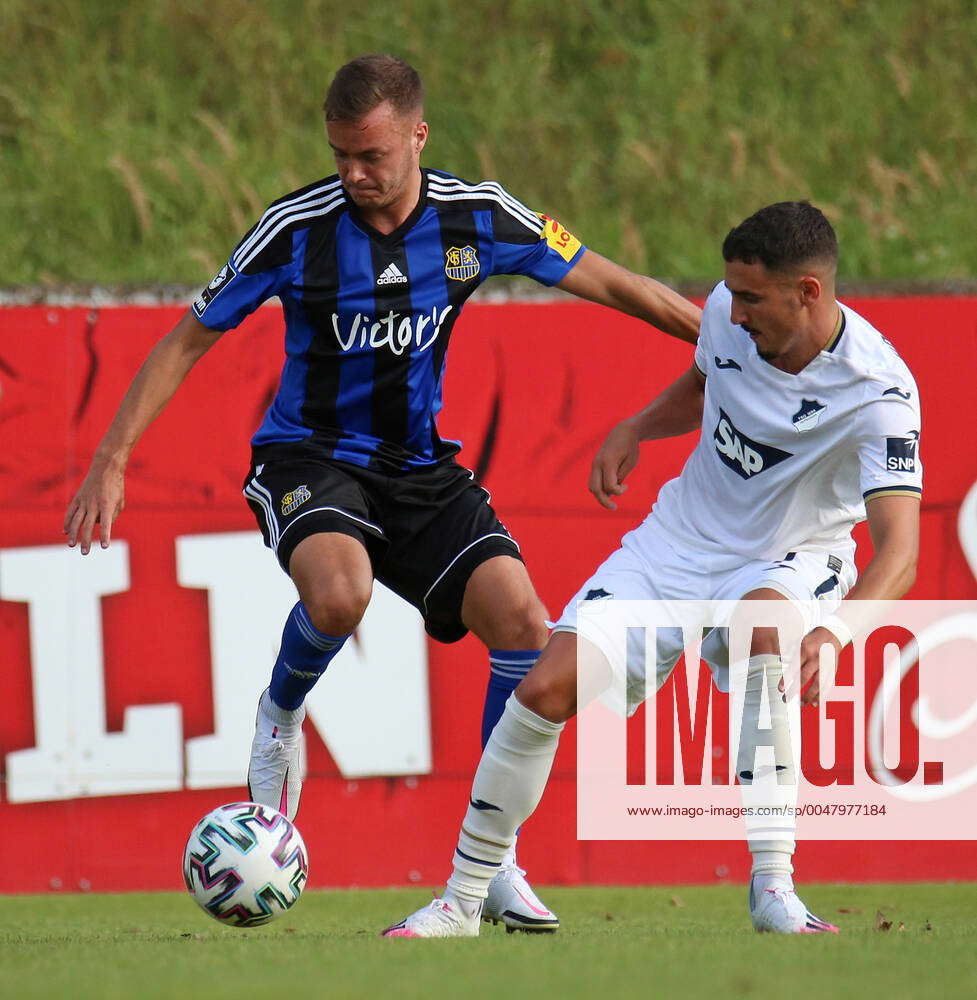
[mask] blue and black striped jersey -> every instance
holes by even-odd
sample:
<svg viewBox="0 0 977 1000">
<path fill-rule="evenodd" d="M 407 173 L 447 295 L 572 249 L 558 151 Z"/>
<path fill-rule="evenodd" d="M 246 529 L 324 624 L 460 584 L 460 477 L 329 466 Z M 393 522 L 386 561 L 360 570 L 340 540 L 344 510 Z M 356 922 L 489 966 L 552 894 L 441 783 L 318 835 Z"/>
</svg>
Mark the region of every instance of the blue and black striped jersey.
<svg viewBox="0 0 977 1000">
<path fill-rule="evenodd" d="M 236 247 L 227 264 L 193 303 L 193 313 L 206 327 L 222 331 L 236 326 L 265 300 L 277 294 L 284 308 L 286 358 L 279 390 L 252 441 L 255 462 L 281 452 L 282 446 L 387 472 L 427 466 L 457 452 L 460 443 L 443 441 L 436 430 L 448 340 L 464 302 L 492 274 L 525 274 L 548 286 L 559 282 L 575 264 L 585 248 L 559 224 L 526 208 L 495 182 L 469 183 L 440 171 L 424 169 L 418 206 L 397 230 L 385 236 L 364 222 L 335 175 L 276 200 Z"/>
</svg>

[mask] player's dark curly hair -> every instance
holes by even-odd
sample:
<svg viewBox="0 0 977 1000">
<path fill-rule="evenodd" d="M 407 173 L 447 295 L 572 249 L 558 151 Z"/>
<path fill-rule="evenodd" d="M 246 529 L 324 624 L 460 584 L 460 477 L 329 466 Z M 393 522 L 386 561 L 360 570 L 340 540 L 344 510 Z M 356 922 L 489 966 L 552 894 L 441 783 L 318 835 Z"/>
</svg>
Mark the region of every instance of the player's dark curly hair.
<svg viewBox="0 0 977 1000">
<path fill-rule="evenodd" d="M 424 95 L 422 81 L 417 71 L 406 62 L 388 54 L 374 53 L 356 58 L 340 68 L 329 86 L 323 106 L 326 121 L 357 121 L 385 101 L 389 101 L 397 113 L 404 114 L 422 110 Z"/>
<path fill-rule="evenodd" d="M 830 223 L 821 211 L 805 200 L 771 204 L 761 209 L 730 231 L 723 243 L 722 252 L 726 262 L 735 260 L 750 264 L 760 262 L 769 271 L 787 271 L 812 263 L 837 264 L 838 248 L 836 235 Z"/>
</svg>

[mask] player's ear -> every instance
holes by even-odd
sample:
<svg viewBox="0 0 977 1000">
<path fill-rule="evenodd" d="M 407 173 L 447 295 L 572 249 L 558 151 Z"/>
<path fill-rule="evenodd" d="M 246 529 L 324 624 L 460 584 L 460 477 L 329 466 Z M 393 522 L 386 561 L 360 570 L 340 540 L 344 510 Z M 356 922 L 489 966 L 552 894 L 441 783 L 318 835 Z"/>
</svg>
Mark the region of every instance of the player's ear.
<svg viewBox="0 0 977 1000">
<path fill-rule="evenodd" d="M 823 291 L 823 287 L 821 282 L 815 275 L 809 274 L 805 274 L 799 280 L 798 285 L 801 301 L 804 306 L 811 307 L 820 299 Z"/>
<path fill-rule="evenodd" d="M 414 148 L 415 154 L 420 154 L 426 144 L 429 132 L 428 124 L 422 120 L 417 123 L 414 128 L 413 137 Z"/>
</svg>

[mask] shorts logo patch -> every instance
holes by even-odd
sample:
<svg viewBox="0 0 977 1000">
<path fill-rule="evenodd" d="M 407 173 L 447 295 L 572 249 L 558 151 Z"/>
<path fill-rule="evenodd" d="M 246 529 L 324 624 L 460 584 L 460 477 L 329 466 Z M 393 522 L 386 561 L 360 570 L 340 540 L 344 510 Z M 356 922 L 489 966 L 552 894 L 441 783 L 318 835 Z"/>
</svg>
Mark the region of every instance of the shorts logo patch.
<svg viewBox="0 0 977 1000">
<path fill-rule="evenodd" d="M 886 437 L 886 470 L 892 472 L 904 472 L 915 473 L 917 469 L 917 449 L 919 437 L 919 432 L 911 431 L 908 437 Z"/>
<path fill-rule="evenodd" d="M 586 601 L 601 600 L 610 598 L 614 595 L 601 588 L 595 588 L 588 591 L 583 599 Z"/>
<path fill-rule="evenodd" d="M 540 217 L 544 224 L 544 228 L 540 234 L 540 239 L 545 240 L 549 247 L 561 256 L 563 260 L 569 263 L 582 246 L 581 241 L 574 236 L 560 223 L 556 220 L 541 214 Z"/>
<path fill-rule="evenodd" d="M 480 265 L 476 250 L 470 246 L 465 246 L 461 248 L 451 247 L 446 252 L 445 272 L 448 278 L 458 281 L 466 281 L 478 276 L 480 269 Z"/>
<path fill-rule="evenodd" d="M 791 453 L 755 441 L 738 431 L 728 415 L 720 408 L 720 419 L 714 432 L 714 443 L 720 460 L 739 476 L 746 480 L 792 456 Z"/>
<path fill-rule="evenodd" d="M 312 497 L 307 485 L 301 485 L 296 487 L 282 497 L 281 508 L 282 515 L 286 516 L 290 514 Z"/>
<path fill-rule="evenodd" d="M 796 430 L 800 433 L 811 429 L 817 425 L 821 416 L 826 409 L 826 405 L 816 400 L 802 399 L 799 411 L 792 416 L 792 421 Z"/>
<path fill-rule="evenodd" d="M 221 269 L 193 302 L 194 312 L 199 316 L 204 312 L 209 304 L 236 275 L 232 266 L 229 261 Z"/>
</svg>

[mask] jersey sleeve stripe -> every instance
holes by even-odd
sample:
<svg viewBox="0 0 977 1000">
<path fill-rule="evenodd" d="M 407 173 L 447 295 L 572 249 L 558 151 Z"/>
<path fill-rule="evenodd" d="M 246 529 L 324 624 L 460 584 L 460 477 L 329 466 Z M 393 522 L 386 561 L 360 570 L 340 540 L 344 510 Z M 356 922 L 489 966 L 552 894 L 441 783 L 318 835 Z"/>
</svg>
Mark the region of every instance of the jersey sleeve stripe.
<svg viewBox="0 0 977 1000">
<path fill-rule="evenodd" d="M 240 259 L 249 254 L 251 249 L 282 217 L 300 209 L 324 204 L 339 192 L 341 185 L 338 180 L 329 184 L 318 187 L 302 195 L 269 207 L 262 216 L 254 230 L 235 250 L 233 258 Z"/>
<path fill-rule="evenodd" d="M 539 216 L 531 211 L 506 192 L 501 186 L 494 182 L 485 182 L 481 185 L 469 186 L 461 185 L 459 181 L 459 186 L 445 185 L 441 192 L 470 191 L 469 197 L 484 197 L 493 196 L 515 218 L 524 223 L 537 236 L 542 228 L 542 221 Z"/>
<path fill-rule="evenodd" d="M 524 225 L 534 235 L 539 235 L 541 225 L 533 226 L 529 225 L 524 218 L 518 215 L 501 199 L 493 194 L 486 192 L 482 192 L 476 195 L 464 192 L 449 194 L 436 192 L 429 189 L 428 197 L 437 201 L 447 201 L 470 200 L 474 197 L 483 200 L 491 201 L 496 203 L 517 221 Z"/>
<path fill-rule="evenodd" d="M 311 211 L 299 212 L 294 212 L 282 218 L 274 228 L 266 231 L 266 236 L 243 256 L 239 250 L 232 258 L 233 266 L 239 270 L 243 270 L 280 231 L 290 225 L 308 219 L 323 216 L 344 203 L 346 199 L 341 195 L 332 201 L 320 206 L 313 207 Z"/>
<path fill-rule="evenodd" d="M 875 488 L 863 493 L 863 500 L 869 500 L 884 496 L 908 496 L 916 498 L 921 498 L 922 488 L 906 485 Z"/>
<path fill-rule="evenodd" d="M 513 217 L 524 224 L 534 235 L 538 235 L 542 228 L 542 220 L 510 195 L 497 182 L 486 182 L 476 185 L 468 185 L 454 178 L 449 180 L 431 175 L 429 179 L 428 194 L 442 200 L 460 200 L 466 198 L 485 198 L 495 201 L 508 211 Z"/>
</svg>

